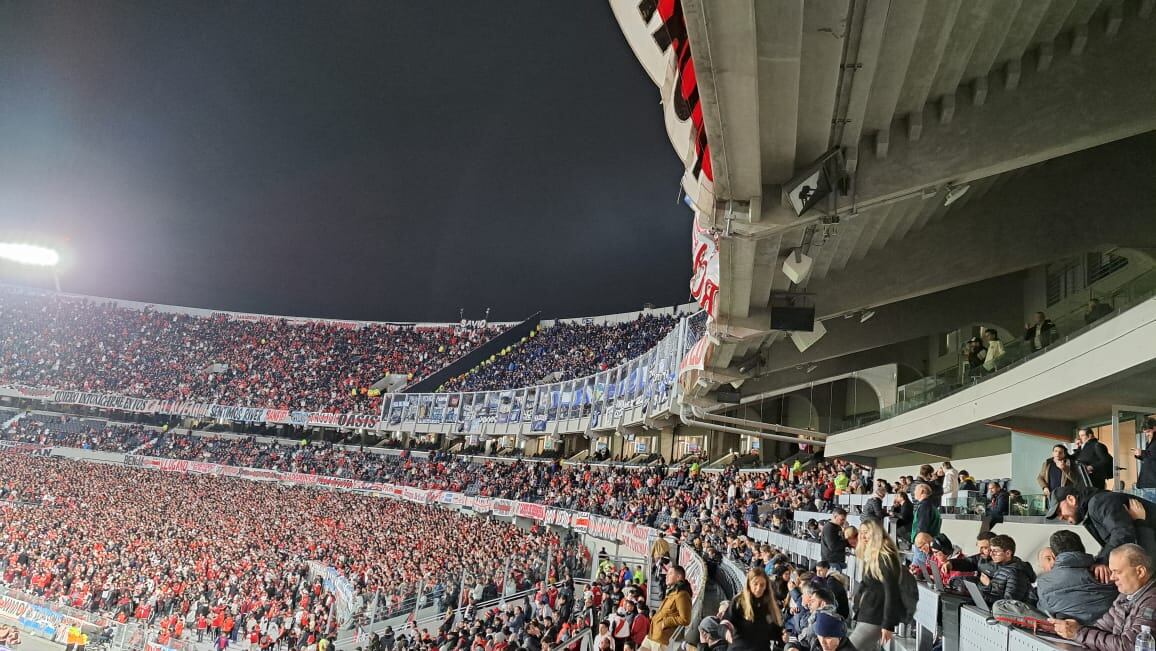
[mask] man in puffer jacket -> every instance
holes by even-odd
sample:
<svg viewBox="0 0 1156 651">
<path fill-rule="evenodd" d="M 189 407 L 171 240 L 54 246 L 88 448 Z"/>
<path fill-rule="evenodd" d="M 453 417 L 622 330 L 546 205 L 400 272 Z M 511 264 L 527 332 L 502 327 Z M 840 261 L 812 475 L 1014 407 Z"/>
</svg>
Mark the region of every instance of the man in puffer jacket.
<svg viewBox="0 0 1156 651">
<path fill-rule="evenodd" d="M 1120 595 L 1109 610 L 1091 626 L 1084 626 L 1073 619 L 1052 619 L 1057 634 L 1067 639 L 1073 640 L 1083 648 L 1092 651 L 1131 651 L 1135 648 L 1136 640 L 1143 627 L 1156 628 L 1156 588 L 1153 581 L 1153 561 L 1143 548 L 1135 544 L 1128 543 L 1117 547 L 1109 556 L 1109 566 Z"/>
<path fill-rule="evenodd" d="M 991 538 L 991 556 L 996 569 L 991 576 L 984 574 L 980 575 L 981 591 L 989 605 L 1001 599 L 1010 599 L 1032 603 L 1035 601 L 1032 595 L 1032 584 L 1036 578 L 1032 567 L 1015 556 L 1015 542 L 1010 536 L 998 535 Z"/>
<path fill-rule="evenodd" d="M 1052 534 L 1048 544 L 1056 555 L 1056 562 L 1052 571 L 1040 575 L 1037 582 L 1037 591 L 1039 595 L 1038 607 L 1051 617 L 1074 619 L 1082 625 L 1091 625 L 1110 609 L 1119 593 L 1113 584 L 1099 583 L 1092 573 L 1091 568 L 1095 561 L 1091 555 L 1086 553 L 1082 540 L 1074 531 L 1062 530 Z"/>
</svg>

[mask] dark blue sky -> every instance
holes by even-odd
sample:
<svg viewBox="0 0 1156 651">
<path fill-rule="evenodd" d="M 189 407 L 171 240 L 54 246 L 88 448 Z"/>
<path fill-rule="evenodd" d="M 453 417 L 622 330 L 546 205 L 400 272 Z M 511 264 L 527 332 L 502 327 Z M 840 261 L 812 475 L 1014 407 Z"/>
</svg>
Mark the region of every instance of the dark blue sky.
<svg viewBox="0 0 1156 651">
<path fill-rule="evenodd" d="M 58 3 L 0 3 L 0 237 L 35 236 L 66 240 L 70 264 L 61 273 L 65 290 L 148 301 L 263 312 L 385 320 L 454 320 L 461 306 L 475 319 L 490 305 L 495 319 L 609 313 L 686 300 L 691 216 L 677 201 L 680 165 L 663 130 L 658 93 L 629 49 L 604 0 L 453 2 Z M 10 269 L 0 268 L 0 280 L 19 280 Z"/>
</svg>

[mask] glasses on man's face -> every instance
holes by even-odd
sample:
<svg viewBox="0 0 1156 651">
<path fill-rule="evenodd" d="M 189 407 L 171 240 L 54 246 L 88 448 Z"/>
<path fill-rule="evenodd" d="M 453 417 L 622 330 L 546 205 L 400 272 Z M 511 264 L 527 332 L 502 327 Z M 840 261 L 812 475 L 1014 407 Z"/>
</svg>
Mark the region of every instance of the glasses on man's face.
<svg viewBox="0 0 1156 651">
<path fill-rule="evenodd" d="M 992 557 L 1001 556 L 1007 553 L 1003 549 L 995 547 L 990 547 L 990 553 Z"/>
</svg>

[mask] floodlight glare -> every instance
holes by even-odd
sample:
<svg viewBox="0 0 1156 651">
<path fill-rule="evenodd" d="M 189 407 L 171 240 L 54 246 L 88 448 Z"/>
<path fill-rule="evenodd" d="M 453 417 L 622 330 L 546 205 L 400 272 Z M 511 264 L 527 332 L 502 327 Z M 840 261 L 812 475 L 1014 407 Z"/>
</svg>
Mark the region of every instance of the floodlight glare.
<svg viewBox="0 0 1156 651">
<path fill-rule="evenodd" d="M 21 264 L 52 267 L 58 265 L 60 257 L 57 251 L 49 248 L 33 245 L 18 243 L 0 243 L 0 258 Z"/>
</svg>

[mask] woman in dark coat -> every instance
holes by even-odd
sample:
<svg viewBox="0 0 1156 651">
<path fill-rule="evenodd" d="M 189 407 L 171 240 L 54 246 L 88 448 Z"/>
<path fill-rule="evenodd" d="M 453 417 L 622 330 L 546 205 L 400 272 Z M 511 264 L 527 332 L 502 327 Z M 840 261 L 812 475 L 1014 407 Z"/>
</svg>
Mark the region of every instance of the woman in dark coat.
<svg viewBox="0 0 1156 651">
<path fill-rule="evenodd" d="M 769 578 L 760 567 L 754 567 L 747 574 L 745 586 L 742 592 L 733 599 L 724 616 L 725 620 L 730 623 L 733 632 L 730 651 L 767 651 L 771 645 L 782 642 L 782 615 L 776 598 L 772 593 Z"/>
<path fill-rule="evenodd" d="M 850 638 L 857 651 L 877 651 L 891 640 L 897 627 L 905 613 L 899 586 L 901 567 L 899 552 L 895 544 L 886 533 L 881 522 L 874 519 L 864 519 L 859 528 L 859 541 L 855 552 L 863 572 L 857 596 L 853 620 L 857 622 Z"/>
</svg>

